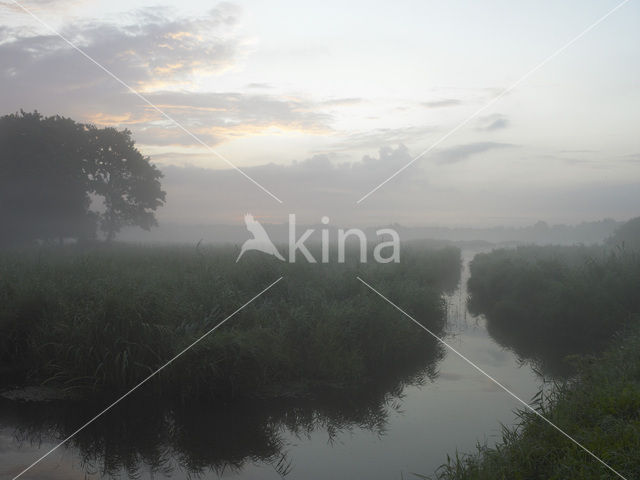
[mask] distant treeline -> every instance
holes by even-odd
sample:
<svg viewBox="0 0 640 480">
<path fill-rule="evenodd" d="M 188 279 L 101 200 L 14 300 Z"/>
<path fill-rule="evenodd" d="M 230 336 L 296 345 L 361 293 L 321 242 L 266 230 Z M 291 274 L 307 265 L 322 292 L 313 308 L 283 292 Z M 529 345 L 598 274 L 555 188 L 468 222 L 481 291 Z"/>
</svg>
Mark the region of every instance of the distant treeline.
<svg viewBox="0 0 640 480">
<path fill-rule="evenodd" d="M 558 244 L 566 245 L 579 243 L 588 244 L 602 243 L 623 223 L 610 219 L 605 219 L 601 221 L 585 222 L 575 225 L 549 225 L 544 222 L 539 222 L 534 225 L 519 227 L 464 228 L 434 227 L 408 227 L 398 224 L 362 228 L 369 239 L 376 240 L 376 229 L 390 227 L 397 231 L 402 241 L 408 241 L 428 239 L 442 241 L 460 242 L 464 249 L 465 244 L 482 242 L 497 243 Z M 243 242 L 246 238 L 246 230 L 244 225 L 189 225 L 165 223 L 149 232 L 143 232 L 138 229 L 124 229 L 119 237 L 124 241 L 146 242 L 186 243 L 200 241 L 222 243 L 234 243 Z M 278 243 L 288 243 L 289 228 L 287 224 L 263 224 L 272 240 Z M 329 229 L 331 238 L 336 238 L 338 226 L 316 225 L 305 225 L 301 224 L 296 227 L 302 232 L 309 228 L 316 229 L 315 234 L 311 236 L 308 243 L 319 242 L 321 229 Z M 359 225 L 348 225 L 347 227 L 356 227 Z"/>
<path fill-rule="evenodd" d="M 467 242 L 481 240 L 493 243 L 517 242 L 539 244 L 555 244 L 564 245 L 580 243 L 587 244 L 600 243 L 613 234 L 622 223 L 611 219 L 605 219 L 600 221 L 584 222 L 574 225 L 559 224 L 551 225 L 543 221 L 539 221 L 533 225 L 518 227 L 499 226 L 486 228 L 479 227 L 475 228 L 469 227 L 399 227 L 400 237 L 404 240 L 421 238 L 444 239 L 461 242 Z"/>
</svg>

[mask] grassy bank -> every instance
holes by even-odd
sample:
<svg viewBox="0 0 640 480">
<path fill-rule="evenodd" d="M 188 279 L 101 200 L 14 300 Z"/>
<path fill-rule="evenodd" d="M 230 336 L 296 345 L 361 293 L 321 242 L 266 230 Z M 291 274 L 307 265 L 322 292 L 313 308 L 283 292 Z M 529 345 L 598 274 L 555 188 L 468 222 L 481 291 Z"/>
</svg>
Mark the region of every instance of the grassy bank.
<svg viewBox="0 0 640 480">
<path fill-rule="evenodd" d="M 469 309 L 474 313 L 486 315 L 488 330 L 494 339 L 523 358 L 531 360 L 545 373 L 556 374 L 566 372 L 568 366 L 562 362 L 565 356 L 595 353 L 603 350 L 615 333 L 628 323 L 634 314 L 640 313 L 640 297 L 637 293 L 640 282 L 640 253 L 599 247 L 531 247 L 498 250 L 476 256 L 471 264 L 471 277 L 468 283 L 470 295 Z"/>
<path fill-rule="evenodd" d="M 354 278 L 358 274 L 427 323 L 433 329 L 441 332 L 446 317 L 441 294 L 459 276 L 460 250 L 454 249 L 404 248 L 401 264 L 287 264 L 258 253 L 244 257 L 236 265 L 237 247 L 151 247 L 117 246 L 109 248 L 45 248 L 0 253 L 0 368 L 5 386 L 20 384 L 47 384 L 85 394 L 118 393 L 137 383 L 280 276 L 284 279 L 159 375 L 146 389 L 152 392 L 175 397 L 233 398 L 242 396 L 279 395 L 296 391 L 307 392 L 313 385 L 356 385 L 366 383 L 391 369 L 417 361 L 429 366 L 441 355 L 437 345 L 377 299 Z"/>
<path fill-rule="evenodd" d="M 501 344 L 537 365 L 542 371 L 570 378 L 547 386 L 534 400 L 534 407 L 544 416 L 628 479 L 640 477 L 640 295 L 640 252 L 614 245 L 603 247 L 522 247 L 512 250 L 499 250 L 476 256 L 471 265 L 471 277 L 469 281 L 470 309 L 486 316 L 489 333 Z M 517 411 L 519 422 L 515 429 L 503 429 L 502 438 L 495 447 L 479 446 L 476 454 L 457 454 L 437 471 L 435 477 L 439 480 L 472 480 L 601 479 L 618 477 L 530 410 Z"/>
<path fill-rule="evenodd" d="M 573 382 L 556 386 L 538 400 L 537 409 L 547 418 L 628 479 L 640 478 L 640 329 L 637 321 L 633 327 L 615 336 L 613 344 L 601 357 L 583 360 L 578 378 Z M 504 430 L 502 439 L 494 448 L 480 447 L 476 455 L 457 455 L 440 468 L 435 477 L 439 480 L 502 480 L 601 479 L 620 478 L 530 411 L 519 411 L 520 425 L 514 430 Z"/>
</svg>

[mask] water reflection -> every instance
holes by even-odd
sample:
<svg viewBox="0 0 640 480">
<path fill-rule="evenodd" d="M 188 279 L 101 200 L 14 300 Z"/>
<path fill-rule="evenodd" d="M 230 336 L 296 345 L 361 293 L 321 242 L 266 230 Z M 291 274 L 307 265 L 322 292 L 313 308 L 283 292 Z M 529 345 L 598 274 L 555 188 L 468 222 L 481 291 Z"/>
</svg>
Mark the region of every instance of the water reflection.
<svg viewBox="0 0 640 480">
<path fill-rule="evenodd" d="M 425 338 L 425 346 L 421 360 L 389 375 L 366 387 L 350 390 L 325 390 L 305 398 L 293 398 L 276 401 L 247 402 L 227 406 L 204 403 L 181 405 L 168 405 L 143 395 L 129 397 L 105 415 L 73 437 L 65 448 L 72 448 L 83 473 L 88 476 L 119 478 L 139 478 L 144 471 L 155 477 L 200 478 L 211 473 L 219 476 L 242 469 L 247 463 L 259 463 L 270 466 L 281 478 L 287 476 L 293 468 L 292 460 L 287 456 L 285 436 L 308 437 L 312 432 L 325 431 L 330 442 L 339 433 L 355 429 L 367 430 L 381 436 L 385 434 L 390 412 L 398 411 L 403 392 L 407 386 L 433 381 L 437 375 L 437 363 L 444 357 L 441 347 Z M 105 406 L 86 403 L 53 402 L 49 403 L 18 402 L 3 400 L 0 406 L 0 423 L 5 431 L 10 430 L 15 440 L 14 448 L 61 441 Z"/>
<path fill-rule="evenodd" d="M 577 329 L 571 326 L 571 320 L 582 318 L 565 310 L 565 315 L 573 318 L 562 317 L 563 308 L 570 305 L 570 300 L 564 299 L 571 291 L 551 275 L 543 276 L 544 269 L 561 269 L 562 265 L 539 261 L 540 270 L 526 269 L 516 263 L 520 259 L 514 250 L 495 250 L 487 256 L 479 257 L 474 261 L 475 271 L 473 278 L 468 279 L 470 294 L 466 305 L 470 314 L 483 317 L 486 321 L 486 330 L 497 344 L 514 353 L 522 364 L 529 364 L 540 376 L 554 378 L 568 378 L 576 372 L 574 357 L 600 351 L 605 347 L 609 332 L 597 334 L 586 326 Z M 512 267 L 512 262 L 519 267 Z"/>
<path fill-rule="evenodd" d="M 425 332 L 415 327 L 424 344 L 423 356 L 414 363 L 390 370 L 383 378 L 380 372 L 373 385 L 358 390 L 317 392 L 314 397 L 228 406 L 215 406 L 210 404 L 162 405 L 156 400 L 133 395 L 98 422 L 33 469 L 24 479 L 79 480 L 89 478 L 221 478 L 275 480 L 279 478 L 313 480 L 365 478 L 369 480 L 412 478 L 411 472 L 429 475 L 454 451 L 471 452 L 478 442 L 492 445 L 502 425 L 511 426 L 516 419 L 512 411 L 521 405 L 455 355 L 449 355 Z M 32 405 L 0 402 L 0 478 L 11 478 L 105 406 L 101 405 Z M 539 388 L 539 379 L 528 367 L 518 368 L 513 353 L 495 344 L 487 332 L 484 317 L 476 318 L 466 310 L 468 263 L 475 252 L 463 251 L 463 278 L 459 289 L 446 296 L 447 325 L 434 327 L 440 335 L 522 398 L 530 399 Z"/>
<path fill-rule="evenodd" d="M 514 352 L 522 363 L 529 363 L 540 376 L 560 379 L 567 378 L 575 373 L 575 366 L 572 362 L 573 357 L 593 350 L 592 344 L 577 346 L 561 342 L 556 339 L 535 339 L 513 327 L 513 324 L 493 321 L 491 316 L 487 316 L 487 330 L 494 341 L 500 345 Z"/>
</svg>

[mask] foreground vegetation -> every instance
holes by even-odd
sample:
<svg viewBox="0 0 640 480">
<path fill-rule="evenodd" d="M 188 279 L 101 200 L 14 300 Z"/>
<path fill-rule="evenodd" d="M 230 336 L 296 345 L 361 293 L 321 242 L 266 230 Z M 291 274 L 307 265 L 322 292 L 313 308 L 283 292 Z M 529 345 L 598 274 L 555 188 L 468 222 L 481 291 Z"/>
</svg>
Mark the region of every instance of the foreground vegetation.
<svg viewBox="0 0 640 480">
<path fill-rule="evenodd" d="M 523 247 L 513 250 L 499 250 L 476 257 L 471 264 L 470 293 L 470 308 L 485 315 L 489 331 L 495 339 L 524 358 L 533 361 L 545 373 L 573 376 L 540 392 L 532 403 L 538 412 L 592 452 L 627 479 L 640 478 L 640 298 L 640 251 L 638 247 L 640 218 L 626 223 L 603 247 Z M 520 422 L 515 429 L 504 428 L 502 439 L 495 447 L 479 446 L 476 455 L 457 454 L 435 473 L 438 480 L 598 479 L 618 477 L 530 410 L 517 411 Z M 572 360 L 573 370 L 567 370 L 567 358 Z"/>
<path fill-rule="evenodd" d="M 401 365 L 412 363 L 432 364 L 442 355 L 438 346 L 361 285 L 354 276 L 360 275 L 437 331 L 443 330 L 446 310 L 440 293 L 458 280 L 461 253 L 455 247 L 436 250 L 417 247 L 404 249 L 401 264 L 287 264 L 255 252 L 236 265 L 237 247 L 114 247 L 57 247 L 0 253 L 0 367 L 5 385 L 50 385 L 84 395 L 122 392 L 136 384 L 283 274 L 284 279 L 178 360 L 144 388 L 148 391 L 178 398 L 228 398 L 306 393 L 315 386 L 362 385 Z"/>
<path fill-rule="evenodd" d="M 547 393 L 537 398 L 536 405 L 538 411 L 626 478 L 640 478 L 640 329 L 636 321 L 632 328 L 615 336 L 613 345 L 597 361 L 584 359 L 577 379 L 570 383 L 557 384 Z M 503 439 L 492 449 L 481 445 L 476 455 L 456 455 L 440 468 L 435 477 L 439 480 L 478 480 L 593 479 L 618 478 L 608 469 L 530 411 L 519 411 L 520 422 L 515 430 L 503 429 Z"/>
</svg>

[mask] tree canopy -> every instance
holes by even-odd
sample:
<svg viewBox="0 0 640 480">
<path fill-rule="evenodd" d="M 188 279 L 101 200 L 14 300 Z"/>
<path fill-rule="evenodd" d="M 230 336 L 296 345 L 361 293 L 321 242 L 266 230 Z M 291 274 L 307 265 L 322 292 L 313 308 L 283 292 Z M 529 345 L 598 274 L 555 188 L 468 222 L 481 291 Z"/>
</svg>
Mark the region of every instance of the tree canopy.
<svg viewBox="0 0 640 480">
<path fill-rule="evenodd" d="M 48 241 L 70 238 L 81 240 L 96 239 L 100 229 L 107 240 L 112 240 L 123 225 L 136 225 L 148 229 L 157 224 L 154 212 L 166 199 L 160 183 L 163 173 L 136 149 L 130 131 L 96 127 L 59 116 L 44 117 L 37 112 L 29 113 L 21 112 L 0 117 L 0 244 L 20 244 L 37 240 Z"/>
</svg>

